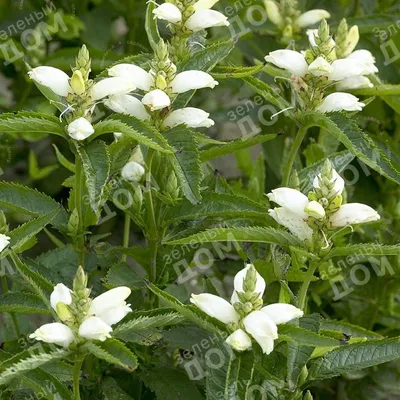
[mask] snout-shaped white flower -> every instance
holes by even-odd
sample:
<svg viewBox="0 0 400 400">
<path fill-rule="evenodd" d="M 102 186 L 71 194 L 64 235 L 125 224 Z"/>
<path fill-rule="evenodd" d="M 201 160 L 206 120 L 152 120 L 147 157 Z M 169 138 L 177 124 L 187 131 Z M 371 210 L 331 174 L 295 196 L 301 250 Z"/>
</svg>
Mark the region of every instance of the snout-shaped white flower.
<svg viewBox="0 0 400 400">
<path fill-rule="evenodd" d="M 194 32 L 198 32 L 198 31 L 212 27 L 225 26 L 229 26 L 230 24 L 227 17 L 221 13 L 217 11 L 208 9 L 203 9 L 195 12 L 186 22 L 185 27 Z"/>
<path fill-rule="evenodd" d="M 166 117 L 163 122 L 163 126 L 167 128 L 172 128 L 179 125 L 184 124 L 190 128 L 199 128 L 203 127 L 208 128 L 214 125 L 214 120 L 207 118 L 211 115 L 203 110 L 196 108 L 188 107 L 181 109 L 175 110 Z"/>
<path fill-rule="evenodd" d="M 180 73 L 176 75 L 171 84 L 171 88 L 173 93 L 184 93 L 190 90 L 205 88 L 213 88 L 219 84 L 211 75 L 205 72 L 196 70 L 189 70 Z"/>
<path fill-rule="evenodd" d="M 250 268 L 255 267 L 251 264 L 247 264 L 247 266 L 236 274 L 234 280 L 234 290 L 237 292 L 244 292 L 243 288 L 244 280 Z M 254 292 L 258 294 L 258 298 L 262 298 L 263 295 L 265 290 L 266 286 L 265 280 L 262 277 L 257 271 L 256 273 L 256 278 L 257 276 L 256 284 Z"/>
<path fill-rule="evenodd" d="M 140 182 L 145 174 L 145 170 L 143 166 L 138 163 L 134 161 L 129 161 L 122 169 L 121 174 L 122 178 L 129 181 L 134 182 Z"/>
<path fill-rule="evenodd" d="M 9 245 L 10 241 L 10 237 L 7 236 L 3 234 L 0 234 L 0 252 L 1 252 Z"/>
<path fill-rule="evenodd" d="M 304 210 L 309 202 L 308 198 L 304 194 L 299 191 L 295 189 L 283 187 L 272 190 L 267 196 L 270 201 L 290 210 L 301 217 L 305 217 L 307 216 Z"/>
<path fill-rule="evenodd" d="M 284 21 L 281 15 L 279 8 L 277 4 L 274 0 L 265 0 L 264 3 L 268 18 L 273 24 L 279 27 L 283 25 Z"/>
<path fill-rule="evenodd" d="M 315 9 L 306 12 L 300 15 L 296 21 L 296 24 L 301 28 L 303 28 L 311 26 L 316 24 L 320 22 L 324 19 L 329 19 L 331 15 L 328 11 L 321 9 Z"/>
<path fill-rule="evenodd" d="M 65 348 L 69 347 L 75 339 L 72 330 L 67 326 L 61 323 L 50 323 L 42 326 L 33 333 L 28 336 L 33 339 L 34 339 L 48 343 L 52 343 L 56 344 Z"/>
<path fill-rule="evenodd" d="M 275 50 L 277 51 L 270 52 L 268 56 L 265 57 L 265 60 L 275 65 L 280 68 L 286 69 L 296 76 L 303 77 L 307 74 L 308 70 L 308 65 L 304 56 L 300 53 L 296 51 L 290 50 Z"/>
<path fill-rule="evenodd" d="M 313 230 L 309 227 L 304 218 L 292 212 L 288 209 L 283 207 L 278 207 L 280 208 L 270 209 L 268 212 L 271 217 L 279 224 L 287 228 L 290 232 L 301 240 L 305 240 L 312 241 Z"/>
<path fill-rule="evenodd" d="M 174 24 L 180 22 L 182 19 L 182 14 L 178 7 L 173 4 L 169 3 L 164 3 L 159 6 L 153 10 L 153 15 L 154 13 L 155 18 L 162 19 Z"/>
<path fill-rule="evenodd" d="M 336 195 L 341 195 L 343 191 L 345 186 L 345 182 L 343 178 L 339 175 L 335 169 L 333 169 L 333 174 L 332 178 L 330 182 L 334 183 L 333 190 L 334 191 Z M 314 178 L 313 183 L 313 187 L 317 189 L 321 189 L 320 188 L 319 180 L 321 179 L 321 173 Z"/>
<path fill-rule="evenodd" d="M 206 9 L 210 9 L 220 0 L 198 0 L 194 5 L 194 6 L 195 11 L 206 10 Z"/>
<path fill-rule="evenodd" d="M 50 296 L 50 303 L 53 309 L 56 310 L 57 308 L 57 304 L 60 303 L 67 304 L 65 305 L 70 305 L 72 302 L 71 290 L 63 284 L 61 283 L 55 286 L 53 291 Z"/>
<path fill-rule="evenodd" d="M 341 206 L 338 211 L 329 218 L 329 221 L 332 227 L 343 227 L 348 225 L 365 223 L 370 222 L 376 221 L 380 219 L 380 215 L 372 208 L 364 204 L 354 203 L 349 203 Z"/>
<path fill-rule="evenodd" d="M 310 64 L 307 71 L 315 76 L 327 76 L 327 75 L 331 74 L 333 69 L 331 64 L 327 61 L 326 61 L 324 57 L 320 56 Z"/>
<path fill-rule="evenodd" d="M 235 331 L 226 339 L 226 343 L 229 345 L 235 350 L 240 352 L 245 351 L 251 348 L 252 346 L 251 338 L 246 334 L 246 332 L 241 329 L 239 329 Z"/>
<path fill-rule="evenodd" d="M 274 347 L 274 340 L 278 338 L 278 332 L 276 324 L 269 318 L 267 314 L 260 311 L 254 311 L 243 319 L 243 324 L 246 330 L 256 341 L 260 346 L 265 354 L 269 354 L 273 351 Z"/>
<path fill-rule="evenodd" d="M 52 90 L 56 94 L 60 96 L 65 97 L 70 93 L 72 93 L 72 89 L 69 82 L 69 76 L 63 71 L 59 69 L 53 67 L 45 66 L 41 66 L 35 68 L 28 72 L 29 77 L 33 80 L 42 85 Z"/>
<path fill-rule="evenodd" d="M 110 78 L 106 78 L 94 84 L 91 90 L 90 94 L 92 99 L 96 101 L 108 96 L 115 95 L 119 95 L 126 94 L 136 89 L 136 86 L 133 81 L 125 79 L 118 77 L 112 77 Z"/>
<path fill-rule="evenodd" d="M 304 314 L 304 312 L 298 308 L 292 305 L 283 303 L 276 303 L 265 306 L 260 310 L 265 314 L 277 325 L 286 323 L 292 320 L 297 318 L 301 318 Z"/>
<path fill-rule="evenodd" d="M 375 58 L 370 51 L 366 50 L 357 50 L 353 52 L 346 59 L 351 60 L 355 63 L 361 63 L 364 65 L 365 69 L 365 75 L 370 74 L 372 74 L 378 72 L 378 69 L 375 64 L 376 61 Z"/>
<path fill-rule="evenodd" d="M 145 105 L 152 111 L 160 110 L 170 106 L 171 105 L 171 101 L 168 95 L 163 91 L 159 89 L 156 89 L 148 93 L 143 97 L 142 102 Z"/>
<path fill-rule="evenodd" d="M 329 80 L 334 81 L 338 81 L 354 76 L 366 75 L 370 73 L 371 69 L 370 65 L 369 65 L 364 62 L 360 60 L 354 59 L 347 58 L 335 60 L 332 64 L 332 71 L 328 76 Z"/>
<path fill-rule="evenodd" d="M 132 311 L 128 304 L 124 301 L 130 296 L 131 290 L 127 287 L 122 286 L 110 290 L 100 295 L 94 299 L 92 301 L 88 311 L 88 315 L 97 316 L 110 326 L 117 323 L 125 317 L 128 313 Z"/>
<path fill-rule="evenodd" d="M 328 95 L 323 101 L 317 108 L 317 110 L 323 113 L 335 112 L 344 110 L 345 111 L 361 111 L 365 107 L 365 103 L 359 102 L 359 99 L 353 95 L 346 93 L 339 92 Z"/>
<path fill-rule="evenodd" d="M 73 139 L 78 140 L 84 140 L 90 136 L 94 133 L 94 129 L 92 125 L 89 121 L 82 117 L 75 120 L 69 124 L 67 129 L 68 133 Z"/>
<path fill-rule="evenodd" d="M 222 298 L 212 294 L 205 293 L 197 295 L 192 294 L 190 302 L 195 305 L 208 315 L 226 324 L 233 323 L 237 323 L 239 319 L 238 315 L 233 306 L 229 302 Z"/>
<path fill-rule="evenodd" d="M 306 206 L 305 211 L 308 215 L 317 219 L 321 219 L 325 218 L 326 215 L 325 210 L 321 204 L 316 201 L 310 201 L 308 205 Z"/>
<path fill-rule="evenodd" d="M 336 88 L 338 91 L 342 91 L 354 89 L 370 88 L 374 87 L 374 86 L 370 80 L 370 79 L 364 76 L 352 76 L 341 81 L 336 84 Z"/>
<path fill-rule="evenodd" d="M 143 90 L 147 92 L 154 84 L 154 79 L 152 75 L 144 69 L 133 64 L 122 63 L 114 66 L 108 69 L 109 76 L 122 78 L 129 81 L 132 81 L 135 86 L 139 89 Z"/>
<path fill-rule="evenodd" d="M 94 340 L 105 341 L 106 339 L 111 337 L 110 332 L 112 332 L 112 328 L 105 322 L 101 318 L 92 316 L 88 318 L 80 325 L 79 330 L 79 336 L 90 340 Z"/>
<path fill-rule="evenodd" d="M 104 102 L 105 106 L 109 108 L 114 112 L 132 116 L 142 120 L 149 120 L 151 117 L 144 106 L 140 100 L 135 97 L 131 95 L 126 94 L 122 95 L 111 96 Z"/>
</svg>

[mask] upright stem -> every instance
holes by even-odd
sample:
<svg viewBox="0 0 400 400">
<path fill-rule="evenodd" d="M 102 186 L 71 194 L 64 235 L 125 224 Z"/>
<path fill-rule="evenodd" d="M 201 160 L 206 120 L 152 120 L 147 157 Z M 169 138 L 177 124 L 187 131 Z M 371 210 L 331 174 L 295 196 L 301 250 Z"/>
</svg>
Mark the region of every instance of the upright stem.
<svg viewBox="0 0 400 400">
<path fill-rule="evenodd" d="M 298 299 L 299 297 L 298 304 L 300 309 L 304 311 L 306 306 L 307 300 L 307 295 L 310 284 L 318 265 L 318 261 L 311 261 L 304 280 L 300 289 Z"/>
<path fill-rule="evenodd" d="M 131 224 L 131 219 L 128 213 L 125 214 L 124 228 L 123 247 L 125 248 L 129 247 L 130 228 Z M 123 262 L 126 262 L 127 258 L 127 254 L 123 254 L 122 259 Z"/>
<path fill-rule="evenodd" d="M 82 359 L 75 362 L 73 370 L 73 386 L 74 400 L 81 400 L 80 393 L 80 381 L 81 369 L 83 361 L 83 359 Z"/>
<path fill-rule="evenodd" d="M 284 172 L 282 185 L 284 186 L 288 186 L 294 162 L 299 151 L 301 145 L 304 139 L 308 129 L 308 127 L 300 127 L 297 134 L 294 142 L 292 146 Z"/>
<path fill-rule="evenodd" d="M 79 155 L 77 153 L 75 161 L 75 206 L 77 210 L 79 220 L 78 227 L 78 233 L 79 255 L 79 265 L 84 266 L 84 231 L 83 224 L 82 201 L 82 176 L 83 178 L 82 171 L 82 162 Z"/>
</svg>

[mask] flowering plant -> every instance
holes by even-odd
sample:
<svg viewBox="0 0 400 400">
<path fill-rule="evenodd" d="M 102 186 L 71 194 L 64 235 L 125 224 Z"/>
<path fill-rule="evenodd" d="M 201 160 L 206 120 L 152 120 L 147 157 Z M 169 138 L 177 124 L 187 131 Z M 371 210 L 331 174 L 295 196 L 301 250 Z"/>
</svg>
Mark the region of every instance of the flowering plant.
<svg viewBox="0 0 400 400">
<path fill-rule="evenodd" d="M 395 0 L 342 0 L 338 2 L 283 0 L 183 0 L 46 2 L 26 1 L 0 4 L 3 20 L 0 30 L 0 288 L 0 398 L 76 400 L 97 399 L 229 400 L 396 399 L 399 395 L 400 370 L 399 207 L 400 182 L 398 52 L 396 39 L 398 10 Z"/>
</svg>

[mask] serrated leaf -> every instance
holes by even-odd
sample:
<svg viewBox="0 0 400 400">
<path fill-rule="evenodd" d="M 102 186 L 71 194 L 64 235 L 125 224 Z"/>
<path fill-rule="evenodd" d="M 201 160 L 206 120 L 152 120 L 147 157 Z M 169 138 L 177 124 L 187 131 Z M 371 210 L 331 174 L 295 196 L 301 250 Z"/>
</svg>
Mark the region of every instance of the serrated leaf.
<svg viewBox="0 0 400 400">
<path fill-rule="evenodd" d="M 327 353 L 323 357 L 310 362 L 308 380 L 311 381 L 326 379 L 349 372 L 357 371 L 387 362 L 399 359 L 400 355 L 400 341 L 398 337 L 387 339 L 379 340 L 342 346 Z"/>
<path fill-rule="evenodd" d="M 51 134 L 64 137 L 64 131 L 57 117 L 51 115 L 34 112 L 21 112 L 17 113 L 5 113 L 0 115 L 0 132 L 5 133 L 30 133 Z"/>
<path fill-rule="evenodd" d="M 360 244 L 337 247 L 332 248 L 329 252 L 323 259 L 326 260 L 335 257 L 354 255 L 381 256 L 385 255 L 388 256 L 392 255 L 396 256 L 400 255 L 400 245 L 382 245 L 375 243 L 360 243 Z"/>
<path fill-rule="evenodd" d="M 152 49 L 155 51 L 157 50 L 157 46 L 159 42 L 161 39 L 158 29 L 158 27 L 157 23 L 158 19 L 154 17 L 153 11 L 158 7 L 158 5 L 150 2 L 147 5 L 145 23 L 145 29 L 147 34 L 148 40 Z"/>
<path fill-rule="evenodd" d="M 143 278 L 136 274 L 132 268 L 127 264 L 122 262 L 118 264 L 111 267 L 107 274 L 105 280 L 105 284 L 110 287 L 126 286 L 133 290 L 137 290 L 141 289 L 145 286 L 144 283 Z"/>
<path fill-rule="evenodd" d="M 198 145 L 195 139 L 185 127 L 178 127 L 166 132 L 166 139 L 171 147 L 175 148 L 175 152 L 171 159 L 173 167 L 178 178 L 181 183 L 181 187 L 185 196 L 191 203 L 196 204 L 201 200 L 200 188 L 200 184 L 203 178 L 199 156 Z"/>
<path fill-rule="evenodd" d="M 320 335 L 312 331 L 307 330 L 292 324 L 285 324 L 279 326 L 279 338 L 286 341 L 290 341 L 299 345 L 316 347 L 318 346 L 325 347 L 329 347 L 338 346 L 339 342 L 334 339 Z"/>
<path fill-rule="evenodd" d="M 94 212 L 98 213 L 104 190 L 109 177 L 110 169 L 110 160 L 107 146 L 102 142 L 91 142 L 88 146 L 77 148 L 81 157 L 84 171 L 86 177 L 85 182 L 88 192 L 91 207 Z"/>
<path fill-rule="evenodd" d="M 341 333 L 341 334 L 345 333 L 346 335 L 358 338 L 376 339 L 383 338 L 380 334 L 355 325 L 349 323 L 345 321 L 329 320 L 322 320 L 321 325 L 321 330 L 326 330 L 337 331 Z"/>
<path fill-rule="evenodd" d="M 39 192 L 33 189 L 20 185 L 2 181 L 4 182 L 0 182 L 0 206 L 27 215 L 34 217 L 44 216 L 55 210 L 59 210 L 58 215 L 50 222 L 53 226 L 62 231 L 65 231 L 68 223 L 68 217 L 66 211 L 54 200 L 46 195 Z"/>
<path fill-rule="evenodd" d="M 68 170 L 73 173 L 75 173 L 75 164 L 66 159 L 67 158 L 63 155 L 55 144 L 53 144 L 53 146 L 55 150 L 57 159 L 62 166 Z"/>
<path fill-rule="evenodd" d="M 109 377 L 107 377 L 102 384 L 102 393 L 104 396 L 104 400 L 134 400 L 134 399 L 125 393 L 119 386 L 117 382 L 113 378 Z"/>
<path fill-rule="evenodd" d="M 106 361 L 108 363 L 117 365 L 129 371 L 134 371 L 138 367 L 138 363 L 137 358 L 123 343 L 115 339 L 110 338 L 103 342 L 87 342 L 83 347 L 96 357 Z"/>
<path fill-rule="evenodd" d="M 0 295 L 0 312 L 18 313 L 37 314 L 50 314 L 48 309 L 39 296 L 31 293 L 21 292 L 8 292 Z"/>
<path fill-rule="evenodd" d="M 259 72 L 264 68 L 264 64 L 252 66 L 251 67 L 225 66 L 218 66 L 212 70 L 212 74 L 215 79 L 226 79 L 231 78 L 238 79 L 243 78 L 254 75 Z"/>
<path fill-rule="evenodd" d="M 304 243 L 288 232 L 274 228 L 268 227 L 238 227 L 236 228 L 213 228 L 188 237 L 175 240 L 166 241 L 165 244 L 170 245 L 193 243 L 208 243 L 225 241 L 242 242 L 269 243 L 276 244 L 284 247 L 295 246 L 302 248 L 304 248 Z"/>
</svg>

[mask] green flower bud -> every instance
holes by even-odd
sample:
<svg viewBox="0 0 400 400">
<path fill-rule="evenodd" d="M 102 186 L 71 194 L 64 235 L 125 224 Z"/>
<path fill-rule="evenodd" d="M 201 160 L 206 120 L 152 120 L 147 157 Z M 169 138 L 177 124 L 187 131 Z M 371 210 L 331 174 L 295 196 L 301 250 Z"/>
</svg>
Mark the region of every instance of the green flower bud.
<svg viewBox="0 0 400 400">
<path fill-rule="evenodd" d="M 85 85 L 85 81 L 80 70 L 76 70 L 73 74 L 71 79 L 70 84 L 73 90 L 76 95 L 81 95 L 85 93 L 86 89 Z"/>
<path fill-rule="evenodd" d="M 56 306 L 56 312 L 61 321 L 65 323 L 71 323 L 74 321 L 74 317 L 69 307 L 65 304 L 61 302 L 59 302 Z"/>
<path fill-rule="evenodd" d="M 157 75 L 156 82 L 156 87 L 161 90 L 165 90 L 167 87 L 168 85 L 165 76 L 161 75 L 163 74 L 161 73 Z"/>
</svg>

